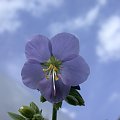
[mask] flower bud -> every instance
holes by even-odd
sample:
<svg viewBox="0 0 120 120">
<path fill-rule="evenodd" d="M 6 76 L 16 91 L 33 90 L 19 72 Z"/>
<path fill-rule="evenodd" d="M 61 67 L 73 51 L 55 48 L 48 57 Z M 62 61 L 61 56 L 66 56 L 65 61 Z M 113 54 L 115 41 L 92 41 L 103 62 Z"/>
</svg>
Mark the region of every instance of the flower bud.
<svg viewBox="0 0 120 120">
<path fill-rule="evenodd" d="M 28 118 L 32 118 L 35 113 L 35 112 L 31 107 L 27 106 L 23 106 L 18 110 L 24 117 Z"/>
</svg>

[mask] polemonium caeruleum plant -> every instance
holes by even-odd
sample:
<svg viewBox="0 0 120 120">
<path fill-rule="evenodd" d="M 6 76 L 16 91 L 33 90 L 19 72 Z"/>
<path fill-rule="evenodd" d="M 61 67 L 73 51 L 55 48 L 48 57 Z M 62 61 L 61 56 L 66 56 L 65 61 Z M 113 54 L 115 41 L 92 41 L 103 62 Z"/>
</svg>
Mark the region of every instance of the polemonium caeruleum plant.
<svg viewBox="0 0 120 120">
<path fill-rule="evenodd" d="M 85 61 L 79 54 L 79 42 L 78 38 L 73 35 L 69 33 L 60 33 L 56 35 L 50 40 L 46 37 L 42 35 L 37 35 L 33 37 L 30 41 L 28 41 L 25 47 L 25 53 L 27 60 L 22 69 L 21 74 L 23 82 L 28 88 L 39 90 L 41 93 L 41 102 L 50 101 L 53 105 L 53 107 L 52 120 L 57 120 L 57 109 L 58 111 L 61 106 L 62 108 L 62 101 L 64 100 L 68 103 L 75 106 L 80 105 L 78 106 L 84 105 L 84 101 L 78 90 L 80 90 L 79 84 L 80 84 L 87 80 L 90 70 L 88 65 Z M 44 119 L 42 116 L 42 111 L 38 109 L 38 108 L 35 103 L 31 102 L 29 106 L 22 106 L 18 111 L 22 114 L 17 116 L 21 117 L 26 120 L 40 120 Z M 8 112 L 10 113 L 8 114 L 14 119 L 17 114 Z M 14 120 L 22 120 L 18 118 Z"/>
</svg>

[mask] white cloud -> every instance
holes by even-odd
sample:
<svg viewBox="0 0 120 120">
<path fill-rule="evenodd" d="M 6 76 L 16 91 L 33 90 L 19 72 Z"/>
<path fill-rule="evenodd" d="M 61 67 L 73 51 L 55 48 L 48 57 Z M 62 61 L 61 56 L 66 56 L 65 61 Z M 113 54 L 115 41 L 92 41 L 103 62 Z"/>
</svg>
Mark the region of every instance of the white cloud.
<svg viewBox="0 0 120 120">
<path fill-rule="evenodd" d="M 101 5 L 106 5 L 107 1 L 108 0 L 98 0 L 98 3 Z"/>
<path fill-rule="evenodd" d="M 100 9 L 100 6 L 98 5 L 96 6 L 88 12 L 84 20 L 86 26 L 93 24 L 97 17 L 98 17 Z"/>
<path fill-rule="evenodd" d="M 75 119 L 76 117 L 76 116 L 75 112 L 72 112 L 66 108 L 61 108 L 60 111 L 67 115 L 72 119 Z"/>
<path fill-rule="evenodd" d="M 52 35 L 53 34 L 58 33 L 59 32 L 68 30 L 71 31 L 77 30 L 77 29 L 88 26 L 93 24 L 93 23 L 96 19 L 98 15 L 99 10 L 99 6 L 96 6 L 96 7 L 92 9 L 87 13 L 85 17 L 78 17 L 71 20 L 72 19 L 62 22 L 55 22 L 50 25 L 49 28 L 48 28 Z"/>
<path fill-rule="evenodd" d="M 30 11 L 33 15 L 38 16 L 39 16 L 46 12 L 49 12 L 50 8 L 53 7 L 59 7 L 63 2 L 63 0 L 58 0 L 60 1 L 56 0 L 31 0 L 33 1 L 26 0 L 27 2 L 26 3 L 26 7 L 29 13 Z"/>
<path fill-rule="evenodd" d="M 15 1 L 1 0 L 0 3 L 0 33 L 5 32 L 3 31 L 8 31 L 12 32 L 17 29 L 20 25 L 21 24 L 19 20 L 17 19 L 18 15 L 17 17 L 17 11 L 23 7 L 23 3 L 20 1 L 19 0 L 17 1 L 13 0 Z"/>
<path fill-rule="evenodd" d="M 92 8 L 88 11 L 84 17 L 83 16 L 79 16 L 75 18 L 60 22 L 55 22 L 50 25 L 49 28 L 48 28 L 51 33 L 52 34 L 53 34 L 63 31 L 74 31 L 84 27 L 88 27 L 92 25 L 93 25 L 93 24 L 98 17 L 101 7 L 107 3 L 107 0 L 98 0 L 98 3 Z"/>
<path fill-rule="evenodd" d="M 112 102 L 116 102 L 118 100 L 119 102 L 120 98 L 120 93 L 116 92 L 113 92 L 111 96 L 110 96 L 108 100 L 109 100 L 110 104 Z"/>
<path fill-rule="evenodd" d="M 53 7 L 59 7 L 61 5 L 63 0 L 58 0 L 60 1 L 54 0 L 0 0 L 0 33 L 2 33 L 6 31 L 13 32 L 20 27 L 22 23 L 21 22 L 19 18 L 19 16 L 18 12 L 21 11 L 25 11 L 35 16 L 40 16 L 44 14 L 42 13 L 49 12 L 52 6 Z"/>
<path fill-rule="evenodd" d="M 120 17 L 118 16 L 113 16 L 111 17 L 104 22 L 101 27 L 99 33 L 98 31 L 98 36 L 99 42 L 96 49 L 97 55 L 99 56 L 100 60 L 105 62 L 109 60 L 116 60 L 120 59 Z"/>
<path fill-rule="evenodd" d="M 15 61 L 13 62 L 14 61 L 6 63 L 5 67 L 6 69 L 6 73 L 11 77 L 15 79 L 21 79 L 21 70 L 22 66 L 20 62 L 22 61 Z"/>
</svg>

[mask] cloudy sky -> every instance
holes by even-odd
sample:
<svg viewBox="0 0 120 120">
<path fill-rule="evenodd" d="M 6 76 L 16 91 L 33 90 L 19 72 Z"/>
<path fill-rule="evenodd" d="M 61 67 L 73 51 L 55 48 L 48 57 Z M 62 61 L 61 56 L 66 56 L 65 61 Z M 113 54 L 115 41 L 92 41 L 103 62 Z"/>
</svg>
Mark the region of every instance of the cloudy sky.
<svg viewBox="0 0 120 120">
<path fill-rule="evenodd" d="M 21 73 L 21 69 L 26 59 L 24 53 L 24 49 L 26 41 L 30 39 L 33 35 L 38 34 L 42 34 L 50 38 L 56 34 L 60 32 L 69 32 L 75 34 L 80 40 L 80 54 L 85 58 L 91 69 L 91 73 L 87 81 L 81 85 L 81 93 L 85 100 L 86 107 L 74 107 L 64 103 L 63 108 L 59 111 L 58 116 L 58 120 L 67 120 L 65 119 L 74 120 L 117 120 L 120 115 L 120 50 L 120 1 L 118 0 L 65 0 L 0 0 L 0 65 L 0 120 L 10 120 L 7 114 L 8 111 L 17 112 L 17 109 L 22 105 L 28 105 L 31 101 L 35 101 L 43 110 L 46 117 L 50 119 L 52 107 L 50 103 L 40 104 L 39 99 L 40 93 L 32 90 L 23 85 L 20 74 Z"/>
</svg>

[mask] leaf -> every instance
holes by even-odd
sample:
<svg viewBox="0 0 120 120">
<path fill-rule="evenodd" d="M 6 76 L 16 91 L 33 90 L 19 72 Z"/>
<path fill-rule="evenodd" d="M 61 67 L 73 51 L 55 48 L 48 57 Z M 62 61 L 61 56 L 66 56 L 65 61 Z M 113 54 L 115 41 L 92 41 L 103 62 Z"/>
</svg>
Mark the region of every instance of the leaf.
<svg viewBox="0 0 120 120">
<path fill-rule="evenodd" d="M 35 113 L 34 109 L 30 108 L 32 107 L 26 106 L 22 106 L 18 111 L 24 116 L 27 118 L 32 118 Z"/>
<path fill-rule="evenodd" d="M 8 115 L 14 120 L 26 120 L 23 116 L 10 112 L 8 112 Z"/>
<path fill-rule="evenodd" d="M 78 100 L 79 104 L 77 105 L 84 106 L 85 106 L 84 100 L 80 94 L 76 89 L 71 88 L 69 95 L 72 95 L 73 96 Z"/>
<path fill-rule="evenodd" d="M 37 105 L 33 102 L 32 103 L 31 101 L 30 106 L 35 112 L 35 113 L 39 113 L 39 109 Z"/>
<path fill-rule="evenodd" d="M 62 107 L 62 102 L 59 102 L 54 104 L 57 111 L 58 110 Z"/>
<path fill-rule="evenodd" d="M 79 104 L 78 100 L 73 96 L 72 95 L 68 95 L 65 99 L 65 101 L 71 105 L 74 105 L 75 106 Z"/>
<path fill-rule="evenodd" d="M 41 94 L 40 101 L 43 102 L 41 103 L 46 102 L 46 100 Z"/>
</svg>

